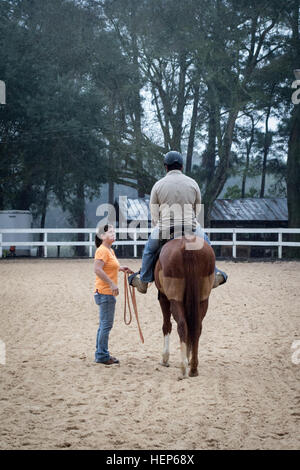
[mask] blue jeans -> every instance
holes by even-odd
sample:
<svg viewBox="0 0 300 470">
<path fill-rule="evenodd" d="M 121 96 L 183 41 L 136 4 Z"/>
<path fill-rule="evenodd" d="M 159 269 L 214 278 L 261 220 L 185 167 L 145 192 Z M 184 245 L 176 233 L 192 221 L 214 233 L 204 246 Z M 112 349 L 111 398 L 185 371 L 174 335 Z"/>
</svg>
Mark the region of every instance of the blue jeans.
<svg viewBox="0 0 300 470">
<path fill-rule="evenodd" d="M 157 251 L 160 245 L 159 234 L 159 228 L 156 226 L 152 231 L 148 240 L 145 246 L 142 259 L 142 265 L 140 275 L 140 279 L 144 282 L 150 282 L 154 281 L 154 270 L 153 266 L 155 259 Z M 196 235 L 202 238 L 210 245 L 211 245 L 210 241 L 206 234 L 203 231 L 202 227 L 199 224 L 195 232 Z"/>
<path fill-rule="evenodd" d="M 109 334 L 112 328 L 114 321 L 115 308 L 116 302 L 116 298 L 112 295 L 108 295 L 96 293 L 94 296 L 96 304 L 99 306 L 99 328 L 97 334 L 96 344 L 95 361 L 98 362 L 105 362 L 109 360 L 110 356 L 108 349 L 108 344 Z"/>
</svg>

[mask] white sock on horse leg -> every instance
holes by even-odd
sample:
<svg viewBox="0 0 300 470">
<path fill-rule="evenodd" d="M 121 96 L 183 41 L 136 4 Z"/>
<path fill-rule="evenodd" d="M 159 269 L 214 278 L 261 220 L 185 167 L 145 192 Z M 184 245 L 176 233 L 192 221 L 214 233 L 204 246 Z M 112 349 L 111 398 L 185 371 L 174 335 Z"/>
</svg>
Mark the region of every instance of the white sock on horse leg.
<svg viewBox="0 0 300 470">
<path fill-rule="evenodd" d="M 182 374 L 184 378 L 187 377 L 188 364 L 187 351 L 187 347 L 186 343 L 182 342 L 180 344 L 181 354 L 181 358 L 182 362 L 181 364 Z"/>
<path fill-rule="evenodd" d="M 166 364 L 168 363 L 169 359 L 169 352 L 170 338 L 170 334 L 168 334 L 164 336 L 164 343 L 163 356 L 162 354 L 163 359 L 163 363 Z"/>
</svg>

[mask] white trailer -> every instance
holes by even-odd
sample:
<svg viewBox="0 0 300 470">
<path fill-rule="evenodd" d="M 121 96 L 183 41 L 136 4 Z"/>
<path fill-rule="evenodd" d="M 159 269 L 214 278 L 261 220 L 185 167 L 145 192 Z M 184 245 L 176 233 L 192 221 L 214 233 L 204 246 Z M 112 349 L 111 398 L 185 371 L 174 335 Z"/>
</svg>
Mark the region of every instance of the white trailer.
<svg viewBox="0 0 300 470">
<path fill-rule="evenodd" d="M 0 211 L 0 229 L 31 229 L 33 226 L 33 220 L 31 212 L 29 211 L 9 210 L 11 211 Z M 31 233 L 16 234 L 12 233 L 3 233 L 2 238 L 2 249 L 8 251 L 14 246 L 14 242 L 29 242 L 33 241 L 33 234 Z M 15 254 L 21 256 L 31 256 L 31 246 L 15 246 Z"/>
</svg>

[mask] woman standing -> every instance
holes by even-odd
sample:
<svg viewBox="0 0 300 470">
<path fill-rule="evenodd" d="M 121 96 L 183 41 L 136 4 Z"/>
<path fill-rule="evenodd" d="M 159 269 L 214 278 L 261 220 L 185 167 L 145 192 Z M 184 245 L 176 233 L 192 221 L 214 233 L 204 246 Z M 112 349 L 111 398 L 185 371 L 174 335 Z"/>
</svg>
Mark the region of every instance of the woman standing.
<svg viewBox="0 0 300 470">
<path fill-rule="evenodd" d="M 119 295 L 118 284 L 118 271 L 133 273 L 127 266 L 121 267 L 115 254 L 111 247 L 115 239 L 115 232 L 112 225 L 105 225 L 99 237 L 96 234 L 95 241 L 97 249 L 95 254 L 94 271 L 96 275 L 95 290 L 95 303 L 99 306 L 100 322 L 96 342 L 95 362 L 107 365 L 119 364 L 119 360 L 109 354 L 108 345 L 109 334 L 112 328 L 114 322 L 114 318 L 116 301 L 116 296 Z"/>
</svg>

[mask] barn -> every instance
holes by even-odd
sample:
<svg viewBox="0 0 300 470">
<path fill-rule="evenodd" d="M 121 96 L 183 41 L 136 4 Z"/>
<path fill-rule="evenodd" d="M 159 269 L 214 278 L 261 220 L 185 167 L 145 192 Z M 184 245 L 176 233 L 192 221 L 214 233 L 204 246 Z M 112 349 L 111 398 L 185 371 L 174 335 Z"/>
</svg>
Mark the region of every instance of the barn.
<svg viewBox="0 0 300 470">
<path fill-rule="evenodd" d="M 288 228 L 288 211 L 286 198 L 245 198 L 243 199 L 217 199 L 214 203 L 211 215 L 211 228 Z M 117 216 L 117 226 L 120 219 L 120 214 L 123 219 L 127 220 L 127 223 L 136 222 L 141 219 L 148 219 L 148 225 L 150 228 L 151 224 L 149 205 L 149 198 L 143 198 L 133 199 L 127 198 L 127 206 L 119 206 L 117 200 L 115 204 Z M 247 246 L 245 247 L 237 247 L 237 258 L 262 257 L 277 257 L 277 247 L 255 247 Z M 217 257 L 232 257 L 232 248 L 227 246 L 221 246 L 215 245 L 214 249 Z M 277 241 L 277 234 L 251 234 L 251 240 L 258 241 Z M 213 241 L 232 239 L 232 234 L 220 233 L 216 234 L 212 233 L 209 238 Z M 118 247 L 119 256 L 133 256 L 133 246 Z M 249 234 L 240 235 L 240 240 L 249 241 Z M 142 256 L 143 246 L 138 246 L 138 256 Z"/>
<path fill-rule="evenodd" d="M 211 227 L 222 228 L 284 228 L 288 227 L 288 217 L 287 198 L 245 198 L 243 199 L 236 199 L 232 200 L 228 199 L 217 199 L 214 203 L 211 215 Z"/>
<path fill-rule="evenodd" d="M 288 210 L 286 198 L 245 198 L 243 199 L 217 199 L 214 203 L 211 215 L 211 228 L 267 228 L 288 228 Z M 257 257 L 261 258 L 268 257 L 277 257 L 277 247 L 266 247 L 242 246 L 237 248 L 237 258 L 244 258 Z M 277 234 L 259 234 L 251 234 L 251 240 L 256 241 L 277 241 Z M 232 253 L 231 247 L 223 246 L 215 246 L 216 257 L 231 257 Z M 211 240 L 231 240 L 231 234 L 211 234 Z M 245 241 L 250 240 L 250 234 L 239 235 L 239 239 Z"/>
</svg>

